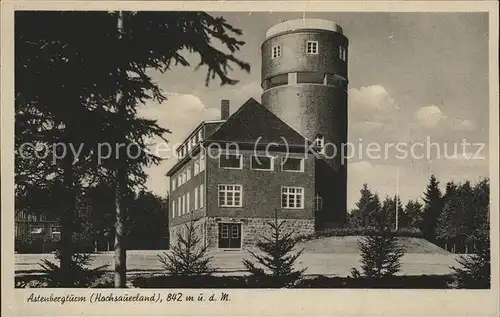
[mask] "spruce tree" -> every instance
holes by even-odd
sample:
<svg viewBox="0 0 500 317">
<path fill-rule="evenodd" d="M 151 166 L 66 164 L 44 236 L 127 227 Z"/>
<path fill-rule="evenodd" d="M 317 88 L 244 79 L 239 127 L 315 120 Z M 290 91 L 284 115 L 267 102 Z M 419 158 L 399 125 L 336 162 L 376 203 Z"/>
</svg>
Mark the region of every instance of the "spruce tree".
<svg viewBox="0 0 500 317">
<path fill-rule="evenodd" d="M 422 222 L 420 228 L 426 239 L 432 242 L 436 241 L 436 232 L 437 222 L 440 215 L 442 211 L 443 205 L 442 200 L 442 196 L 441 192 L 439 188 L 439 182 L 434 175 L 431 175 L 430 180 L 425 193 L 424 194 L 424 210 Z"/>
<path fill-rule="evenodd" d="M 383 214 L 379 214 L 376 220 L 378 232 L 369 235 L 362 238 L 358 242 L 358 247 L 361 253 L 361 263 L 362 275 L 372 279 L 379 279 L 392 276 L 399 272 L 401 265 L 400 260 L 404 253 L 404 248 L 399 242 L 393 231 L 391 231 Z M 352 270 L 354 277 L 361 275 L 355 268 Z"/>
<path fill-rule="evenodd" d="M 366 183 L 365 183 L 360 191 L 360 199 L 356 204 L 356 208 L 352 211 L 350 219 L 350 227 L 364 227 L 368 226 L 368 219 L 371 212 L 371 206 L 373 198 L 373 195 Z"/>
<path fill-rule="evenodd" d="M 489 288 L 491 283 L 491 262 L 490 253 L 491 247 L 490 243 L 489 206 L 489 179 L 483 179 L 474 186 L 473 191 L 473 204 L 471 208 L 473 216 L 471 220 L 473 224 L 471 227 L 472 231 L 467 234 L 474 243 L 473 254 L 461 256 L 457 261 L 460 267 L 453 267 L 458 281 L 459 287 L 466 288 Z"/>
<path fill-rule="evenodd" d="M 213 259 L 213 258 L 207 255 L 208 246 L 202 244 L 201 238 L 196 233 L 198 226 L 195 226 L 193 221 L 190 221 L 190 223 L 185 225 L 185 235 L 180 231 L 176 233 L 177 239 L 177 243 L 172 248 L 171 252 L 164 252 L 163 255 L 158 255 L 160 261 L 169 275 L 178 276 L 203 276 L 210 275 L 216 271 L 209 265 Z"/>
<path fill-rule="evenodd" d="M 279 221 L 277 211 L 275 210 L 274 222 L 267 222 L 271 229 L 271 236 L 262 236 L 256 245 L 264 255 L 259 255 L 252 251 L 248 251 L 261 267 L 259 267 L 247 259 L 243 259 L 243 264 L 251 275 L 253 282 L 261 285 L 272 287 L 288 287 L 293 286 L 295 282 L 301 278 L 306 269 L 298 270 L 294 269 L 295 263 L 304 250 L 303 249 L 297 252 L 293 252 L 296 242 L 292 237 L 294 230 L 284 233 L 283 227 L 286 221 Z M 270 273 L 266 272 L 266 268 Z"/>
<path fill-rule="evenodd" d="M 404 220 L 403 227 L 413 229 L 418 229 L 422 220 L 422 204 L 416 200 L 415 201 L 410 199 L 407 203 L 405 207 L 404 212 L 405 215 Z"/>
<path fill-rule="evenodd" d="M 458 282 L 458 286 L 461 288 L 490 288 L 491 280 L 491 267 L 490 248 L 489 227 L 486 223 L 482 231 L 476 238 L 475 243 L 476 248 L 474 253 L 470 255 L 462 255 L 457 260 L 460 266 L 458 267 L 452 267 Z"/>
<path fill-rule="evenodd" d="M 142 167 L 160 163 L 162 159 L 148 151 L 146 140 L 150 137 L 164 137 L 169 131 L 152 120 L 141 119 L 137 114 L 139 106 L 154 102 L 162 103 L 168 98 L 150 74 L 156 72 L 165 73 L 173 66 L 191 66 L 188 57 L 193 54 L 200 58 L 196 66 L 205 68 L 205 84 L 218 77 L 221 84 L 234 84 L 238 81 L 227 76 L 234 66 L 248 72 L 251 65 L 238 59 L 235 54 L 245 42 L 238 39 L 242 31 L 227 23 L 222 17 L 215 17 L 203 12 L 118 12 L 50 11 L 18 11 L 15 15 L 15 75 L 16 149 L 22 144 L 61 144 L 66 146 L 66 155 L 56 162 L 32 158 L 26 159 L 16 150 L 16 195 L 25 196 L 24 190 L 58 181 L 62 183 L 62 194 L 57 198 L 62 241 L 60 261 L 62 274 L 65 278 L 61 285 L 72 286 L 72 254 L 71 237 L 75 229 L 74 220 L 77 196 L 85 183 L 94 178 L 110 180 L 116 184 L 116 259 L 117 287 L 125 287 L 126 255 L 120 237 L 124 227 L 123 218 L 128 203 L 123 194 L 129 189 L 144 185 L 148 176 Z M 134 145 L 132 155 L 125 155 L 123 144 Z M 108 143 L 113 149 L 100 154 L 99 146 Z M 79 150 L 77 158 L 70 149 Z M 100 163 L 103 156 L 110 158 Z"/>
</svg>

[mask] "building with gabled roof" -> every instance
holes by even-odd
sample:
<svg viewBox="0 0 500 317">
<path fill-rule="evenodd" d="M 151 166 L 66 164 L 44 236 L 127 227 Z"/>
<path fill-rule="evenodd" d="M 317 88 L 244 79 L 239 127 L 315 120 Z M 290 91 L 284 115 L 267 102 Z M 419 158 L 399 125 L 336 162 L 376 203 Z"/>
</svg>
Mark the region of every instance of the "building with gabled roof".
<svg viewBox="0 0 500 317">
<path fill-rule="evenodd" d="M 285 230 L 293 229 L 296 235 L 312 234 L 315 230 L 342 226 L 347 217 L 347 163 L 341 152 L 347 141 L 347 52 L 348 40 L 341 27 L 330 21 L 314 19 L 304 19 L 283 22 L 269 29 L 262 47 L 262 104 L 251 98 L 229 117 L 229 100 L 221 101 L 221 120 L 202 122 L 188 137 L 178 149 L 179 160 L 167 174 L 170 178 L 170 241 L 175 244 L 177 233 L 185 228 L 184 224 L 193 219 L 206 245 L 223 249 L 236 249 L 254 245 L 258 236 L 270 229 L 266 224 L 277 214 L 279 219 L 286 219 Z"/>
</svg>

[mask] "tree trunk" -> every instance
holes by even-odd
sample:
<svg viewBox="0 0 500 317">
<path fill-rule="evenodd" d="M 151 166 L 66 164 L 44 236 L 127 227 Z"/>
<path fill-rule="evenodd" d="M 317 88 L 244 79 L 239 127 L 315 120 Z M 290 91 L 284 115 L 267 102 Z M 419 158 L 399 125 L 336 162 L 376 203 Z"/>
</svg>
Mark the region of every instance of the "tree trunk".
<svg viewBox="0 0 500 317">
<path fill-rule="evenodd" d="M 127 184 L 127 178 L 125 166 L 125 153 L 122 149 L 122 146 L 118 152 L 117 144 L 116 147 L 118 158 L 117 163 L 118 165 L 115 176 L 115 206 L 116 210 L 115 235 L 115 271 L 114 282 L 115 288 L 126 288 L 126 249 L 124 245 L 124 213 L 125 209 L 124 198 L 125 191 Z M 123 26 L 123 11 L 118 11 L 117 28 L 119 40 L 122 38 Z M 119 91 L 117 93 L 117 102 L 118 114 L 123 114 L 124 110 L 123 108 L 124 104 L 123 92 Z M 117 69 L 117 78 L 120 79 L 123 75 L 121 69 Z M 126 139 L 121 130 L 118 133 L 122 134 L 123 139 Z"/>
<path fill-rule="evenodd" d="M 72 157 L 69 153 L 62 158 L 63 178 L 64 188 L 65 194 L 61 198 L 63 202 L 62 212 L 60 214 L 61 229 L 60 252 L 60 268 L 61 272 L 60 283 L 60 287 L 72 287 L 72 278 L 71 270 L 73 251 L 73 241 L 72 237 L 74 232 L 74 218 L 75 214 L 76 198 L 74 182 L 73 166 Z"/>
<path fill-rule="evenodd" d="M 115 238 L 115 276 L 114 280 L 115 288 L 125 288 L 126 282 L 126 249 L 124 245 L 124 213 L 125 209 L 124 202 L 124 189 L 126 186 L 125 172 L 123 168 L 119 168 L 116 174 L 116 186 L 115 205 L 116 209 Z"/>
</svg>

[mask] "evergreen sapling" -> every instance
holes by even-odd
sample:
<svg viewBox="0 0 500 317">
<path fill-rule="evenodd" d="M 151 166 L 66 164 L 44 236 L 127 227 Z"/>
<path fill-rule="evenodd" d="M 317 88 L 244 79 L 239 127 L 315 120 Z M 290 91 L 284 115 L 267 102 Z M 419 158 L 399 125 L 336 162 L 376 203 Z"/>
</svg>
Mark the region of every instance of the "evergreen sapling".
<svg viewBox="0 0 500 317">
<path fill-rule="evenodd" d="M 303 249 L 297 252 L 293 252 L 297 241 L 292 238 L 294 231 L 283 233 L 283 227 L 286 221 L 278 221 L 277 211 L 275 211 L 274 221 L 267 224 L 271 227 L 271 236 L 261 236 L 256 245 L 259 250 L 264 254 L 260 255 L 250 250 L 248 251 L 261 267 L 257 266 L 246 258 L 242 261 L 246 268 L 251 274 L 251 279 L 253 283 L 260 284 L 259 286 L 277 287 L 288 287 L 293 286 L 295 282 L 301 278 L 306 269 L 296 270 L 294 267 L 295 263 L 303 252 Z M 265 269 L 271 273 L 268 274 Z"/>
</svg>

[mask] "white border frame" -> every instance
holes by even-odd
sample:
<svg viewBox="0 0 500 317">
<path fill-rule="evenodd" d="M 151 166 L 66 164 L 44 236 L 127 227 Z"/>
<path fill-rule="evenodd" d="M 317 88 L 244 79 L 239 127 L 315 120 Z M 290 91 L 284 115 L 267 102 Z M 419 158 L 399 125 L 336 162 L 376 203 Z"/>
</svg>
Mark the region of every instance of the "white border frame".
<svg viewBox="0 0 500 317">
<path fill-rule="evenodd" d="M 14 289 L 14 242 L 14 229 L 13 225 L 14 195 L 13 181 L 14 177 L 13 103 L 14 97 L 13 32 L 14 10 L 142 10 L 191 10 L 232 12 L 241 11 L 284 11 L 284 2 L 272 1 L 255 1 L 250 3 L 241 1 L 222 2 L 214 1 L 199 2 L 173 1 L 168 2 L 148 1 L 109 2 L 61 1 L 3 1 L 0 22 L 2 26 L 2 91 L 1 125 L 2 145 L 1 187 L 2 193 L 1 208 L 4 212 L 2 222 L 2 316 L 74 316 L 76 310 L 80 315 L 119 316 L 158 315 L 158 311 L 174 316 L 395 316 L 499 316 L 499 310 L 499 212 L 499 131 L 498 30 L 498 1 L 346 1 L 342 2 L 310 1 L 286 2 L 286 11 L 301 14 L 305 12 L 393 12 L 397 13 L 430 12 L 485 12 L 489 14 L 489 110 L 489 173 L 491 184 L 491 208 L 492 286 L 490 290 L 445 290 L 379 289 L 367 290 L 345 289 L 304 289 L 276 290 L 268 289 L 222 290 L 230 295 L 231 301 L 224 303 L 177 303 L 165 302 L 161 304 L 107 303 L 102 305 L 77 302 L 51 303 L 29 303 L 25 300 L 32 294 L 47 296 L 65 296 L 69 294 L 88 297 L 97 291 L 119 295 L 130 294 L 130 290 L 122 289 L 105 290 L 79 289 Z M 183 291 L 187 294 L 197 296 L 199 291 L 191 289 L 176 289 L 142 290 L 138 289 L 134 291 L 148 296 L 155 292 L 163 294 L 174 291 Z"/>
</svg>

